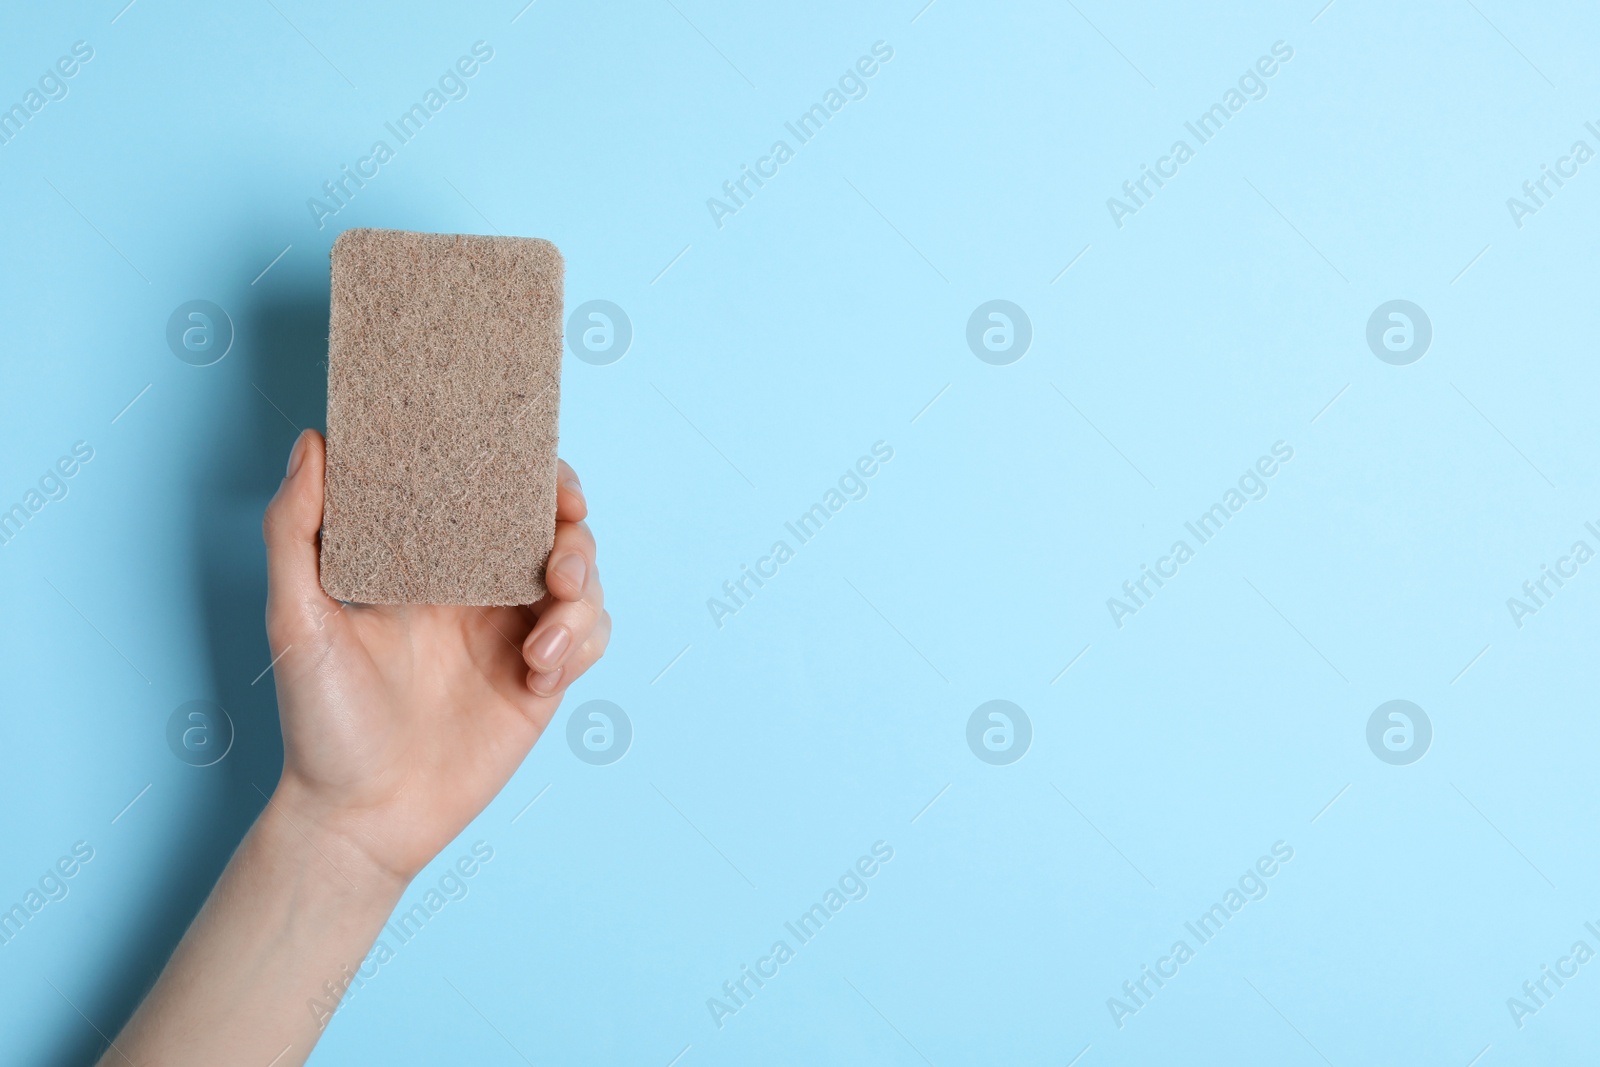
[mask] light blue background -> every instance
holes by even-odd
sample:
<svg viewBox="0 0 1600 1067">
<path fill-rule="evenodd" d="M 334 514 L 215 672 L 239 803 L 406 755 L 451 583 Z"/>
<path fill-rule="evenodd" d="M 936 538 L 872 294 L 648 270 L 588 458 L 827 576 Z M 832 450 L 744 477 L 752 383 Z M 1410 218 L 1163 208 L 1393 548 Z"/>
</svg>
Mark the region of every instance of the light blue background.
<svg viewBox="0 0 1600 1067">
<path fill-rule="evenodd" d="M 80 839 L 96 856 L 0 955 L 0 1062 L 87 1063 L 132 1010 L 270 789 L 282 756 L 266 651 L 259 519 L 298 425 L 322 425 L 329 244 L 348 225 L 544 236 L 567 256 L 567 306 L 604 298 L 627 309 L 636 337 L 620 363 L 565 366 L 561 450 L 585 479 L 616 631 L 612 645 L 503 794 L 419 881 L 408 900 L 481 839 L 496 857 L 333 1021 L 313 1063 L 956 1064 L 1539 1064 L 1593 1055 L 1600 962 L 1591 962 L 1519 1030 L 1505 1003 L 1600 921 L 1594 764 L 1600 564 L 1592 564 L 1519 629 L 1505 603 L 1600 518 L 1593 409 L 1600 162 L 1591 162 L 1519 230 L 1505 202 L 1600 120 L 1599 19 L 1587 5 L 1473 2 L 1193 5 L 899 3 L 718 6 L 705 0 L 361 5 L 98 0 L 3 16 L 0 105 L 10 106 L 78 39 L 96 54 L 0 154 L 0 312 L 4 319 L 0 502 L 9 507 L 77 440 L 96 456 L 0 553 L 4 601 L 0 901 L 9 906 Z M 1279 439 L 1295 457 L 1137 616 L 1113 626 L 1106 602 Z M 879 839 L 895 859 L 722 1030 L 705 1005 Z M 895 457 L 738 615 L 715 627 L 705 603 L 881 439 Z M 479 39 L 495 58 L 322 230 L 305 205 Z M 881 39 L 895 57 L 745 208 L 716 228 L 705 203 Z M 1295 58 L 1121 230 L 1105 204 L 1279 40 Z M 1121 1030 L 1106 1005 L 1279 840 L 1295 858 Z M 227 759 L 197 770 L 167 750 L 167 717 L 193 698 L 220 701 L 239 731 Z M 238 337 L 220 364 L 192 368 L 165 346 L 168 314 L 195 297 L 227 308 Z M 580 763 L 564 739 L 569 711 L 587 699 L 615 700 L 634 722 L 632 750 L 610 767 Z M 1366 348 L 1367 316 L 1395 297 L 1425 308 L 1435 337 L 1420 363 L 1391 367 Z M 1364 739 L 1372 709 L 1400 697 L 1426 708 L 1436 735 L 1420 763 L 1383 764 Z M 1035 339 L 1019 363 L 991 367 L 965 346 L 968 314 L 996 297 L 1025 308 Z M 1024 707 L 1035 737 L 1019 763 L 991 767 L 966 747 L 967 716 L 991 698 Z"/>
</svg>

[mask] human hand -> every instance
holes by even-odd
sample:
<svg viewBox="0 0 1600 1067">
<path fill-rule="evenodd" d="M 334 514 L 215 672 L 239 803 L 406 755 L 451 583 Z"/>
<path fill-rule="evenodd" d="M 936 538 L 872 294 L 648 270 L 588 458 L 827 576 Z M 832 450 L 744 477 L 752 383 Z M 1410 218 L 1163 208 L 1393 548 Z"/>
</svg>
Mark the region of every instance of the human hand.
<svg viewBox="0 0 1600 1067">
<path fill-rule="evenodd" d="M 313 429 L 296 440 L 286 475 L 263 520 L 268 554 L 267 626 L 285 744 L 284 771 L 272 803 L 296 823 L 307 822 L 402 884 L 410 880 L 498 794 L 552 718 L 567 687 L 602 656 L 612 630 L 595 564 L 595 542 L 585 522 L 586 503 L 572 468 L 558 460 L 557 526 L 546 578 L 549 594 L 530 606 L 482 608 L 450 605 L 345 605 L 329 597 L 320 586 L 318 533 L 323 517 L 325 442 Z"/>
</svg>

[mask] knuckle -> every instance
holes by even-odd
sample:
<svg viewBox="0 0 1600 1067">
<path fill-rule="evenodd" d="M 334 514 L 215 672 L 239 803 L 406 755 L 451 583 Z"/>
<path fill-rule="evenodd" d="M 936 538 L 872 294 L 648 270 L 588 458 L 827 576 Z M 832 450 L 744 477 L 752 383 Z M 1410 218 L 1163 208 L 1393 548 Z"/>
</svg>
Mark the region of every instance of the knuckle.
<svg viewBox="0 0 1600 1067">
<path fill-rule="evenodd" d="M 608 646 L 611 633 L 611 621 L 608 613 L 602 612 L 594 629 L 585 643 L 583 649 L 586 661 L 591 664 L 602 656 Z"/>
<path fill-rule="evenodd" d="M 290 520 L 286 505 L 280 494 L 274 497 L 269 503 L 263 514 L 262 525 L 263 538 L 269 544 L 287 534 Z"/>
<path fill-rule="evenodd" d="M 577 524 L 564 523 L 559 527 L 556 539 L 556 547 L 563 552 L 575 552 L 592 561 L 595 549 L 595 543 L 593 537 L 583 530 L 577 528 Z"/>
</svg>

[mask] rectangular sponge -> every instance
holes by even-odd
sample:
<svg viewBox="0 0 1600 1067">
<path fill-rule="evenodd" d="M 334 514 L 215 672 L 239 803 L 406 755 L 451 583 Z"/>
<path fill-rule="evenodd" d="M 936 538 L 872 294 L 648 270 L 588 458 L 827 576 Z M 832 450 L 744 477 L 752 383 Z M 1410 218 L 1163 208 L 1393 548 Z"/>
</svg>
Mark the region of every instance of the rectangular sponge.
<svg viewBox="0 0 1600 1067">
<path fill-rule="evenodd" d="M 328 374 L 326 495 L 321 547 L 321 583 L 331 597 L 350 602 L 509 605 L 534 603 L 545 595 L 544 566 L 555 537 L 556 457 L 562 340 L 563 260 L 554 244 L 536 239 L 351 229 L 334 242 Z"/>
</svg>

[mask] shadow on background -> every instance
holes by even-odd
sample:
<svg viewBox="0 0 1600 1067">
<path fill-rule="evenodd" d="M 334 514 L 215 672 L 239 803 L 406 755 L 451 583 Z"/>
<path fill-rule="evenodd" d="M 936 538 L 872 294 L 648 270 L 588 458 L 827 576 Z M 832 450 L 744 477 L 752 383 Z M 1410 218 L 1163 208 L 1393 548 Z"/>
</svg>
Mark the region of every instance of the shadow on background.
<svg viewBox="0 0 1600 1067">
<path fill-rule="evenodd" d="M 329 297 L 325 275 L 273 293 L 250 294 L 248 302 L 227 309 L 235 324 L 235 346 L 220 364 L 215 402 L 225 407 L 192 477 L 189 554 L 199 572 L 200 604 L 211 675 L 209 697 L 228 710 L 235 736 L 226 757 L 211 767 L 181 769 L 205 780 L 183 789 L 193 817 L 171 833 L 161 881 L 128 889 L 140 897 L 122 942 L 108 948 L 104 980 L 82 1008 L 105 1038 L 84 1027 L 63 1034 L 49 1064 L 93 1064 L 149 990 L 244 835 L 266 803 L 281 773 L 283 749 L 264 623 L 266 569 L 261 530 L 262 511 L 279 484 L 298 427 L 324 428 Z"/>
</svg>

